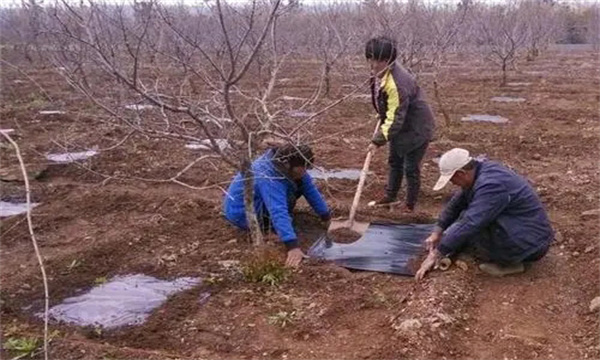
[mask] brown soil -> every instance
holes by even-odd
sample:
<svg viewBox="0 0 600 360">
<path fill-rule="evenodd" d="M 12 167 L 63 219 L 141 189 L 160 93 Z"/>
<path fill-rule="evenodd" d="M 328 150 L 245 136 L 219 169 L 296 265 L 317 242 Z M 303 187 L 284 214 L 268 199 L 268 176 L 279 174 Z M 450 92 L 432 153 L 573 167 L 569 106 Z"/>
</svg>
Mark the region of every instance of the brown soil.
<svg viewBox="0 0 600 360">
<path fill-rule="evenodd" d="M 203 285 L 170 298 L 141 326 L 101 332 L 53 323 L 52 359 L 210 358 L 215 359 L 345 359 L 436 358 L 459 359 L 566 359 L 599 358 L 597 313 L 589 312 L 589 302 L 600 293 L 598 277 L 598 219 L 580 217 L 581 212 L 598 208 L 599 76 L 597 55 L 586 51 L 548 53 L 533 62 L 517 64 L 519 70 L 510 74 L 511 81 L 532 82 L 529 87 L 499 87 L 500 73 L 468 56 L 451 58 L 438 73 L 440 91 L 453 122 L 429 147 L 422 169 L 422 190 L 416 215 L 401 214 L 393 210 L 367 208 L 364 200 L 357 217 L 361 221 L 431 222 L 451 193 L 450 187 L 439 193 L 430 190 L 437 178 L 437 166 L 430 160 L 455 146 L 502 161 L 531 180 L 547 208 L 559 237 L 547 256 L 522 275 L 497 279 L 485 276 L 473 265 L 466 272 L 454 266 L 447 272 L 434 271 L 419 285 L 411 277 L 365 272 L 351 272 L 326 263 L 309 261 L 276 285 L 246 281 L 241 268 L 223 265 L 225 261 L 237 260 L 242 268 L 256 257 L 246 236 L 229 226 L 220 215 L 223 192 L 219 188 L 197 191 L 176 184 L 119 179 L 135 176 L 166 180 L 198 155 L 178 143 L 132 135 L 120 145 L 78 165 L 50 165 L 32 184 L 33 197 L 42 204 L 33 210 L 34 227 L 49 277 L 51 306 L 92 286 L 97 278 L 138 272 L 167 279 L 183 276 L 204 277 Z M 42 154 L 61 150 L 54 141 L 66 141 L 79 151 L 84 147 L 110 148 L 126 137 L 129 131 L 101 121 L 101 112 L 67 86 L 51 68 L 32 67 L 6 50 L 2 56 L 19 65 L 54 97 L 47 101 L 36 86 L 11 68 L 2 68 L 3 101 L 0 107 L 0 128 L 14 128 L 27 165 L 42 169 L 47 162 Z M 0 261 L 2 342 L 11 337 L 41 337 L 43 326 L 34 314 L 43 308 L 42 284 L 23 215 L 0 220 Z M 316 163 L 327 168 L 360 168 L 370 130 L 364 129 L 315 142 Z M 374 114 L 369 102 L 358 99 L 333 109 L 309 128 L 316 138 L 359 125 Z M 331 179 L 317 183 L 337 217 L 348 213 L 357 181 Z M 181 180 L 198 187 L 212 185 L 226 186 L 233 173 L 224 163 L 213 161 L 195 166 Z M 309 96 L 319 67 L 302 62 L 284 72 L 290 80 L 282 91 L 291 96 Z M 362 199 L 376 199 L 383 195 L 387 166 L 386 150 L 381 148 L 374 156 Z M 324 230 L 306 203 L 297 206 L 301 245 L 305 251 Z M 510 119 L 509 124 L 461 123 L 461 116 L 479 113 L 498 114 Z M 22 182 L 2 182 L 2 197 L 23 199 Z M 334 78 L 334 94 L 343 94 L 342 83 L 366 77 L 366 73 Z M 519 104 L 493 103 L 489 98 L 501 95 L 526 97 L 527 102 Z M 13 153 L 2 143 L 0 159 L 3 168 L 17 165 Z M 66 115 L 41 116 L 40 109 L 66 109 Z M 432 98 L 432 79 L 423 76 L 420 83 Z M 284 246 L 274 242 L 279 261 L 284 262 Z M 283 326 L 272 319 L 282 316 L 290 320 Z M 546 71 L 544 76 L 527 75 L 526 71 Z M 212 295 L 202 304 L 199 299 L 206 291 Z M 438 105 L 432 104 L 441 123 Z"/>
<path fill-rule="evenodd" d="M 329 232 L 328 237 L 335 242 L 340 243 L 352 243 L 356 241 L 362 237 L 362 234 L 350 229 L 346 228 L 341 228 Z"/>
</svg>

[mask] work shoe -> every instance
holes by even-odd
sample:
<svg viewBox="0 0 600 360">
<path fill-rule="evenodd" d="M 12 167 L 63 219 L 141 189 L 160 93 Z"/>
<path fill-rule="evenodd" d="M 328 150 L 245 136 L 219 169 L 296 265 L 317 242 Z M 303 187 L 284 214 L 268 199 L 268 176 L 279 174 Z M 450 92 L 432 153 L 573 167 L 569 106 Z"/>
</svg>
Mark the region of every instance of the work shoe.
<svg viewBox="0 0 600 360">
<path fill-rule="evenodd" d="M 493 263 L 483 263 L 479 265 L 479 269 L 489 275 L 496 277 L 500 277 L 524 272 L 525 270 L 523 263 L 519 263 L 505 266 L 503 266 Z"/>
<path fill-rule="evenodd" d="M 372 206 L 379 206 L 391 204 L 396 202 L 396 200 L 387 196 L 385 196 L 379 200 L 375 201 L 376 202 L 371 202 Z"/>
</svg>

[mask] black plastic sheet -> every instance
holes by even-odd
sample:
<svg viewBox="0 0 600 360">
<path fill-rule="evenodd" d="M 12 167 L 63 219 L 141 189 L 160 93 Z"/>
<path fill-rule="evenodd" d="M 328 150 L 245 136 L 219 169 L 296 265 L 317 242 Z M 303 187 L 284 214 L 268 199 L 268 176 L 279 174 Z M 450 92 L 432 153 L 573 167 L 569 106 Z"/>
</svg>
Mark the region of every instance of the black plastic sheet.
<svg viewBox="0 0 600 360">
<path fill-rule="evenodd" d="M 411 276 L 415 275 L 415 263 L 425 251 L 424 241 L 433 230 L 435 224 L 405 224 L 371 223 L 364 235 L 358 240 L 352 243 L 344 244 L 334 242 L 325 234 L 318 239 L 308 251 L 308 256 L 320 259 L 329 260 L 340 266 L 351 269 L 381 272 Z"/>
</svg>

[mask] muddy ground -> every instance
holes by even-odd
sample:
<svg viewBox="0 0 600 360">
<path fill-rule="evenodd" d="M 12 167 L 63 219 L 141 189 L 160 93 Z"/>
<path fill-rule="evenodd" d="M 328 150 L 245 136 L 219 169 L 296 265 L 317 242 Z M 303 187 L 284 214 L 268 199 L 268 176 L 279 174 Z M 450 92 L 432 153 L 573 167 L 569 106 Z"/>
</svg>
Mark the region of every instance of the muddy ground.
<svg viewBox="0 0 600 360">
<path fill-rule="evenodd" d="M 318 261 L 309 261 L 299 270 L 285 274 L 277 285 L 249 282 L 243 270 L 264 258 L 279 264 L 285 258 L 282 245 L 274 243 L 257 255 L 245 236 L 230 227 L 220 216 L 222 192 L 217 188 L 198 192 L 172 183 L 109 179 L 105 176 L 169 178 L 198 154 L 179 143 L 130 136 L 125 142 L 80 164 L 46 166 L 45 153 L 62 150 L 56 143 L 68 143 L 78 150 L 91 147 L 111 148 L 128 132 L 94 121 L 94 108 L 66 86 L 53 69 L 21 66 L 53 99 L 47 100 L 37 85 L 12 68 L 3 68 L 0 128 L 12 128 L 30 169 L 46 169 L 32 184 L 34 200 L 43 203 L 33 210 L 34 229 L 43 253 L 49 278 L 51 305 L 92 287 L 97 279 L 122 274 L 141 273 L 167 279 L 183 276 L 202 276 L 203 285 L 172 297 L 142 325 L 110 331 L 52 324 L 51 358 L 59 359 L 200 359 L 382 359 L 413 358 L 480 359 L 578 359 L 599 357 L 598 314 L 589 311 L 590 300 L 599 295 L 598 217 L 583 217 L 582 212 L 598 208 L 599 165 L 598 160 L 600 80 L 598 56 L 588 50 L 565 52 L 553 51 L 532 62 L 521 62 L 508 80 L 531 85 L 499 86 L 500 73 L 470 56 L 452 58 L 437 73 L 442 100 L 452 121 L 429 147 L 423 167 L 423 187 L 416 215 L 405 216 L 396 209 L 368 209 L 365 204 L 382 196 L 386 175 L 386 152 L 383 148 L 374 157 L 358 218 L 426 222 L 435 217 L 451 190 L 433 193 L 437 165 L 431 160 L 456 145 L 502 161 L 530 179 L 542 197 L 558 235 L 548 255 L 523 275 L 499 279 L 488 278 L 471 262 L 466 270 L 455 267 L 446 272 L 435 271 L 417 285 L 412 278 L 367 272 L 353 272 Z M 33 315 L 44 306 L 41 280 L 23 214 L 1 220 L 0 259 L 2 342 L 9 338 L 41 337 L 42 323 Z M 317 165 L 327 168 L 360 168 L 371 130 L 367 128 L 316 142 Z M 373 113 L 368 99 L 356 98 L 331 110 L 311 128 L 316 138 L 365 122 Z M 317 182 L 338 216 L 347 214 L 357 181 L 332 179 Z M 195 167 L 182 179 L 197 187 L 228 182 L 233 172 L 215 161 Z M 302 204 L 297 211 L 303 249 L 307 249 L 321 230 L 319 220 Z M 283 91 L 291 96 L 306 96 L 305 69 L 289 70 Z M 502 115 L 510 120 L 505 124 L 460 122 L 468 114 Z M 419 80 L 428 94 L 440 125 L 444 123 L 439 104 L 433 100 L 432 74 L 423 74 Z M 22 182 L 2 182 L 2 199 L 23 198 Z M 1 151 L 2 169 L 12 169 L 17 162 L 4 141 Z M 491 102 L 493 96 L 525 97 L 525 103 Z M 334 93 L 343 94 L 344 77 L 334 80 Z M 65 114 L 39 115 L 40 110 L 66 110 Z M 207 302 L 199 300 L 205 292 L 211 292 Z"/>
</svg>

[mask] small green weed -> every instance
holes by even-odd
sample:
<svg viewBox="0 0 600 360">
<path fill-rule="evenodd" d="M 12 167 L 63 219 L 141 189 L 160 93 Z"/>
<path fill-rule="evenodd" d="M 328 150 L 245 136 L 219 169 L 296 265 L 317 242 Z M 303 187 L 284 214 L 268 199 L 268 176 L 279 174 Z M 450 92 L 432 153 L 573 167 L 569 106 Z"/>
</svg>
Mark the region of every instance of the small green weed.
<svg viewBox="0 0 600 360">
<path fill-rule="evenodd" d="M 42 95 L 44 94 L 36 93 L 30 93 L 28 98 L 25 99 L 25 108 L 34 109 L 40 109 L 47 105 L 48 104 L 48 100 Z"/>
<path fill-rule="evenodd" d="M 101 276 L 103 277 L 99 277 L 94 280 L 94 283 L 98 285 L 104 284 L 108 281 L 106 277 L 107 276 Z"/>
<path fill-rule="evenodd" d="M 242 272 L 247 282 L 264 283 L 272 286 L 276 286 L 285 281 L 289 274 L 288 269 L 277 259 L 266 257 L 258 257 L 246 263 L 242 268 Z"/>
<path fill-rule="evenodd" d="M 294 311 L 290 312 L 282 311 L 281 311 L 276 314 L 271 316 L 269 316 L 268 320 L 269 324 L 274 325 L 280 326 L 281 328 L 285 328 L 286 326 L 291 324 L 295 321 L 296 317 L 296 312 Z"/>
<path fill-rule="evenodd" d="M 208 285 L 216 285 L 221 284 L 224 280 L 223 278 L 217 275 L 215 275 L 211 274 L 211 275 L 202 281 Z"/>
<path fill-rule="evenodd" d="M 10 337 L 3 345 L 4 349 L 16 352 L 19 355 L 15 358 L 21 358 L 33 355 L 40 345 L 40 341 L 36 338 L 18 338 Z"/>
<path fill-rule="evenodd" d="M 67 270 L 70 271 L 80 266 L 81 264 L 81 262 L 79 260 L 75 259 L 68 265 Z"/>
<path fill-rule="evenodd" d="M 373 293 L 373 298 L 374 302 L 379 304 L 386 305 L 388 304 L 388 299 L 385 293 L 378 289 L 374 289 L 372 295 Z"/>
</svg>

